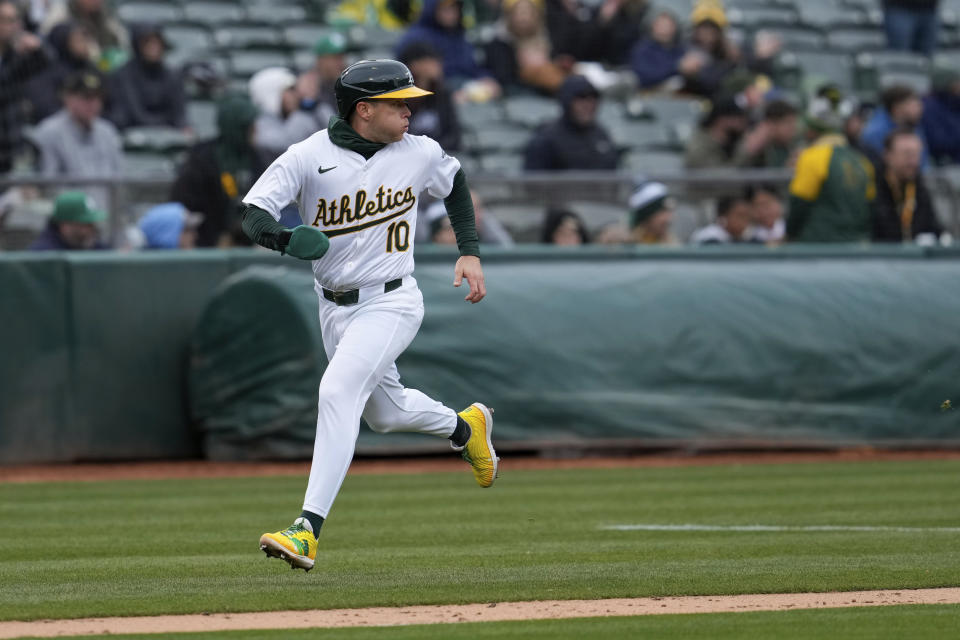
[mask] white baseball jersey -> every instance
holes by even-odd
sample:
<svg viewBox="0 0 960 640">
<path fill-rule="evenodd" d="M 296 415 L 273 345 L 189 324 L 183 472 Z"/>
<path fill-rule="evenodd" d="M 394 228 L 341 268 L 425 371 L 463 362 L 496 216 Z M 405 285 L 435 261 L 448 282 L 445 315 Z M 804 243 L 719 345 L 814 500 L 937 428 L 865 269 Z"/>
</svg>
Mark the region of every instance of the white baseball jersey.
<svg viewBox="0 0 960 640">
<path fill-rule="evenodd" d="M 330 248 L 323 258 L 313 261 L 313 270 L 318 286 L 337 291 L 375 285 L 410 275 L 414 270 L 413 248 L 420 194 L 425 190 L 433 197 L 444 198 L 451 192 L 454 177 L 460 166 L 459 161 L 444 152 L 438 143 L 428 137 L 405 134 L 400 141 L 388 144 L 368 160 L 358 153 L 333 144 L 326 128 L 301 142 L 293 145 L 270 165 L 245 196 L 242 202 L 264 209 L 279 221 L 281 210 L 296 200 L 304 224 L 319 228 L 330 238 Z"/>
</svg>

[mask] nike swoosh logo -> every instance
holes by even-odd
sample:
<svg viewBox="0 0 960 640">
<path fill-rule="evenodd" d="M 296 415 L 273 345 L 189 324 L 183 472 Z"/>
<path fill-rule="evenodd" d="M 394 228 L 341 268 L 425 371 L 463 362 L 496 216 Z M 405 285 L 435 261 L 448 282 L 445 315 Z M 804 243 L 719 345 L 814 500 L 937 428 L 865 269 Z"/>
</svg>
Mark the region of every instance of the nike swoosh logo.
<svg viewBox="0 0 960 640">
<path fill-rule="evenodd" d="M 336 164 L 335 166 L 327 168 L 326 169 L 322 167 L 318 167 L 318 173 L 321 174 L 325 173 L 335 168 L 336 168 Z"/>
</svg>

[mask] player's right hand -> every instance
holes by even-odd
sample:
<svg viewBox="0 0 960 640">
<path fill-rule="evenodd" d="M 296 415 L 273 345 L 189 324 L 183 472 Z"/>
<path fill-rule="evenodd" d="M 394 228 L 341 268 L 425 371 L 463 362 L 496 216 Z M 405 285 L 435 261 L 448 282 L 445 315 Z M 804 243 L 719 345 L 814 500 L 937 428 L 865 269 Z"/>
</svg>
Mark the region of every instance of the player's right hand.
<svg viewBox="0 0 960 640">
<path fill-rule="evenodd" d="M 304 260 L 313 260 L 322 258 L 329 248 L 329 239 L 321 230 L 305 225 L 300 225 L 292 230 L 285 252 L 290 255 Z"/>
</svg>

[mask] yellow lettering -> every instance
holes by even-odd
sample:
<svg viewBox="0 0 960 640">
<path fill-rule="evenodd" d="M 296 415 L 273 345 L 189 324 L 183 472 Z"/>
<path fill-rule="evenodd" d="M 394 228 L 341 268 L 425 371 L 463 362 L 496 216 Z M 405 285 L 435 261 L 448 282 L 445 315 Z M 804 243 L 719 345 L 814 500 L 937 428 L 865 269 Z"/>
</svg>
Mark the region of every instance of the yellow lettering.
<svg viewBox="0 0 960 640">
<path fill-rule="evenodd" d="M 317 213 L 316 217 L 311 226 L 319 227 L 322 219 L 325 227 L 327 226 L 326 219 L 326 201 L 322 198 L 318 200 Z"/>
</svg>

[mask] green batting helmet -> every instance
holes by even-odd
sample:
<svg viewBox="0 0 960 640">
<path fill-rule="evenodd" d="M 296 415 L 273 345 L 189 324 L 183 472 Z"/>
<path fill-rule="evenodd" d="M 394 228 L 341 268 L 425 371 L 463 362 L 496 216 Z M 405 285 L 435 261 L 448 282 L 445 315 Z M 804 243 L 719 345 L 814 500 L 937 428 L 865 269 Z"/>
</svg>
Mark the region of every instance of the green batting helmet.
<svg viewBox="0 0 960 640">
<path fill-rule="evenodd" d="M 346 118 L 357 103 L 362 100 L 373 99 L 399 99 L 419 97 L 433 94 L 415 86 L 412 74 L 404 64 L 394 60 L 381 59 L 359 61 L 346 68 L 335 83 L 335 95 L 340 116 Z"/>
</svg>

